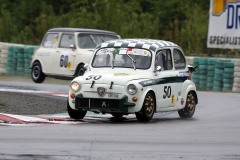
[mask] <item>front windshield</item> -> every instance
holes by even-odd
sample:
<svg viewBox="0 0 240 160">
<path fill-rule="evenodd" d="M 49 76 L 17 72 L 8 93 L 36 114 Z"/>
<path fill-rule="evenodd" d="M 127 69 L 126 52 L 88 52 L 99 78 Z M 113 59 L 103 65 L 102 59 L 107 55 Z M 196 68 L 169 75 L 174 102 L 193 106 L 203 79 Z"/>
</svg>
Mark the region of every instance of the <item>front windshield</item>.
<svg viewBox="0 0 240 160">
<path fill-rule="evenodd" d="M 151 55 L 150 51 L 144 49 L 130 48 L 103 48 L 99 50 L 98 50 L 94 57 L 92 64 L 93 67 L 113 67 L 111 68 L 117 67 L 126 68 L 143 69 L 147 69 L 150 67 L 151 63 Z"/>
</svg>

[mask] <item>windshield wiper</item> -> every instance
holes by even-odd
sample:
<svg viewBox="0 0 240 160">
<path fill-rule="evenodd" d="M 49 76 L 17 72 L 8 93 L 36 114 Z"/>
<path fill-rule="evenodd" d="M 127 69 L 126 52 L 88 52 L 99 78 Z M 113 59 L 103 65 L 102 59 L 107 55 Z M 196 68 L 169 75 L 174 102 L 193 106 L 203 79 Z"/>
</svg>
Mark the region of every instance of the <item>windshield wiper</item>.
<svg viewBox="0 0 240 160">
<path fill-rule="evenodd" d="M 111 64 L 112 70 L 114 67 L 114 61 L 116 60 L 112 59 Z"/>
<path fill-rule="evenodd" d="M 136 61 L 130 56 L 127 54 L 127 55 L 132 61 L 134 70 L 136 70 L 136 66 L 135 65 Z"/>
</svg>

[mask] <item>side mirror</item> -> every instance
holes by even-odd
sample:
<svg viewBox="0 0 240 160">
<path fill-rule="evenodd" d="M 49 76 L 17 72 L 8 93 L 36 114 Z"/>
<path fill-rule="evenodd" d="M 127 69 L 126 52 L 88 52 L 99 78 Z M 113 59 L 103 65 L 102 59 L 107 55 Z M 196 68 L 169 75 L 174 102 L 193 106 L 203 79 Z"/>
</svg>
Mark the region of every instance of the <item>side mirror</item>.
<svg viewBox="0 0 240 160">
<path fill-rule="evenodd" d="M 155 72 L 161 71 L 162 69 L 162 67 L 161 66 L 157 66 L 155 70 Z"/>
<path fill-rule="evenodd" d="M 71 44 L 70 47 L 73 51 L 74 50 L 76 49 L 76 46 L 73 44 Z"/>
<path fill-rule="evenodd" d="M 190 72 L 195 72 L 197 67 L 197 66 L 194 67 L 190 65 L 188 65 L 188 68 Z"/>
</svg>

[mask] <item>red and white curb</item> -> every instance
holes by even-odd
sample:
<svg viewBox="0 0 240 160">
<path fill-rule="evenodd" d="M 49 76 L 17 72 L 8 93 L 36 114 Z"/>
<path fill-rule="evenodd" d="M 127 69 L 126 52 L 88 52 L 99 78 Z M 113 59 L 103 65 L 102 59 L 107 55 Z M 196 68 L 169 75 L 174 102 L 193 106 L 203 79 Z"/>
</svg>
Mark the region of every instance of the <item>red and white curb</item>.
<svg viewBox="0 0 240 160">
<path fill-rule="evenodd" d="M 86 123 L 82 121 L 77 121 L 72 119 L 68 117 L 61 117 L 43 116 L 30 116 L 16 115 L 12 114 L 0 113 L 0 125 L 15 125 L 13 126 L 28 124 L 73 124 Z"/>
<path fill-rule="evenodd" d="M 12 114 L 0 113 L 0 126 L 30 126 L 40 124 L 38 125 L 45 124 L 77 124 L 90 123 L 94 122 L 93 123 L 99 122 L 97 123 L 105 122 L 109 122 L 112 117 L 112 115 L 110 114 L 103 114 L 105 115 L 99 114 L 90 114 L 85 116 L 83 120 L 78 120 L 72 119 L 68 116 L 64 116 L 48 115 L 50 116 L 40 115 L 28 116 L 18 115 Z M 134 115 L 127 115 L 125 121 L 127 121 L 135 119 L 135 117 Z"/>
</svg>

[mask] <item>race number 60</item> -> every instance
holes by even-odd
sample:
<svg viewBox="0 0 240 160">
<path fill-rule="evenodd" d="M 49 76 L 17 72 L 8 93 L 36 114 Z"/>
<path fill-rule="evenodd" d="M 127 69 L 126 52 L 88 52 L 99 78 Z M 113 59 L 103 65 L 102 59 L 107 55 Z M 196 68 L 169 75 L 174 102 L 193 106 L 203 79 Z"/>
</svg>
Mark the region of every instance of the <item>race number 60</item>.
<svg viewBox="0 0 240 160">
<path fill-rule="evenodd" d="M 68 56 L 66 55 L 61 55 L 60 60 L 60 67 L 65 67 L 66 69 L 68 62 Z"/>
</svg>

